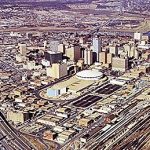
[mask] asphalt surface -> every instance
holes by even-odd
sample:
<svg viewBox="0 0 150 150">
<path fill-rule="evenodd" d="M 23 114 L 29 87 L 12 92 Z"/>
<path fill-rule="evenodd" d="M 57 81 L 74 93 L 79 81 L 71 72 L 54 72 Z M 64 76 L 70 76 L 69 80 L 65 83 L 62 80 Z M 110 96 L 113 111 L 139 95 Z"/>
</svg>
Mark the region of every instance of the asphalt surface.
<svg viewBox="0 0 150 150">
<path fill-rule="evenodd" d="M 17 150 L 30 150 L 34 149 L 30 146 L 32 145 L 27 144 L 27 142 L 20 134 L 20 133 L 14 130 L 9 126 L 8 122 L 7 122 L 1 112 L 0 115 L 0 121 L 1 119 L 0 125 L 0 129 L 2 130 L 0 130 L 4 137 L 5 136 L 7 137 L 7 141 L 6 138 L 2 139 L 1 142 L 3 146 L 6 150 L 16 149 Z M 8 141 L 9 139 L 9 143 Z"/>
</svg>

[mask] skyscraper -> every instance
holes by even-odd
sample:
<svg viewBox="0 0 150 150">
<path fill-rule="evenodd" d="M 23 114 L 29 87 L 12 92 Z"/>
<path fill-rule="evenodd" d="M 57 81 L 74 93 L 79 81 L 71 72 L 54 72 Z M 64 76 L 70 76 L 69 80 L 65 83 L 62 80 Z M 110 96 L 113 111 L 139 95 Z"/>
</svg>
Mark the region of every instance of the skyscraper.
<svg viewBox="0 0 150 150">
<path fill-rule="evenodd" d="M 19 42 L 18 47 L 19 45 L 19 50 L 20 54 L 23 54 L 21 55 L 25 56 L 27 52 L 27 48 L 26 44 L 20 44 Z"/>
<path fill-rule="evenodd" d="M 112 70 L 114 70 L 123 71 L 123 72 L 127 70 L 128 70 L 128 58 L 125 58 L 113 57 L 112 62 Z"/>
<path fill-rule="evenodd" d="M 58 79 L 67 75 L 67 64 L 65 63 L 56 63 L 52 64 L 52 67 L 48 67 L 46 71 L 47 71 L 47 76 L 53 77 L 54 78 L 58 78 Z"/>
<path fill-rule="evenodd" d="M 86 50 L 88 49 L 84 50 L 84 63 L 88 65 L 91 65 L 93 62 L 93 52 L 90 50 Z"/>
<path fill-rule="evenodd" d="M 107 52 L 100 52 L 99 55 L 99 62 L 103 63 L 104 64 L 108 63 L 107 62 Z"/>
<path fill-rule="evenodd" d="M 93 52 L 96 53 L 96 61 L 99 61 L 99 54 L 101 51 L 101 39 L 98 37 L 94 37 L 93 40 Z"/>
</svg>

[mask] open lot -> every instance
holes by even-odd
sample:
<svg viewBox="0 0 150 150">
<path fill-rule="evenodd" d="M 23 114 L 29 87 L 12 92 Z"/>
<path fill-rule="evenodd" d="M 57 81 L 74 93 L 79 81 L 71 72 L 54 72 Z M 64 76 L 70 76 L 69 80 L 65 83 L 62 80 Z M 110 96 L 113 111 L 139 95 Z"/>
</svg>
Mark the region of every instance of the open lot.
<svg viewBox="0 0 150 150">
<path fill-rule="evenodd" d="M 102 99 L 102 97 L 90 95 L 88 95 L 83 98 L 79 100 L 72 104 L 75 106 L 78 107 L 83 107 L 83 108 L 87 107 L 101 99 Z"/>
</svg>

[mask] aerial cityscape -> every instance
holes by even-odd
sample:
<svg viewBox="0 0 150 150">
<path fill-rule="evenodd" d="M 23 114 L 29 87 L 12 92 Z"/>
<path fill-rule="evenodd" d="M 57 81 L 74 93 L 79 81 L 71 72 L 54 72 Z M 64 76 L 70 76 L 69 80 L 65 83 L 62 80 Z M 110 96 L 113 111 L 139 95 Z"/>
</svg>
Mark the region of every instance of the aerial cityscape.
<svg viewBox="0 0 150 150">
<path fill-rule="evenodd" d="M 0 0 L 0 150 L 150 150 L 150 0 Z"/>
</svg>

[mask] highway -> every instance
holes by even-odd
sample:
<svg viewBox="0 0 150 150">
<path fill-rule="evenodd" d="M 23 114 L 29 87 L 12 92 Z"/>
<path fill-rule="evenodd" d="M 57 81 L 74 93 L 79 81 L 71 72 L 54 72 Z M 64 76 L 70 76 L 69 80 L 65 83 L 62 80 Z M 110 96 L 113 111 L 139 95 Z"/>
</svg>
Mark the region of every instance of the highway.
<svg viewBox="0 0 150 150">
<path fill-rule="evenodd" d="M 6 142 L 6 140 L 2 140 L 2 145 L 6 147 L 7 150 L 7 147 L 10 147 L 10 150 L 14 148 L 13 147 L 18 149 L 21 150 L 33 150 L 32 146 L 28 144 L 27 143 L 27 142 L 19 132 L 14 130 L 13 128 L 9 126 L 9 125 L 5 119 L 2 113 L 0 113 L 0 118 L 1 122 L 0 124 L 1 134 L 2 132 L 5 136 L 6 134 L 6 138 L 8 135 L 9 141 L 10 142 Z M 10 145 L 11 142 L 11 147 Z"/>
</svg>

